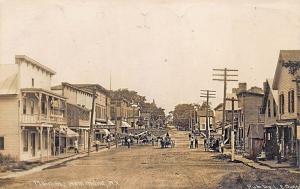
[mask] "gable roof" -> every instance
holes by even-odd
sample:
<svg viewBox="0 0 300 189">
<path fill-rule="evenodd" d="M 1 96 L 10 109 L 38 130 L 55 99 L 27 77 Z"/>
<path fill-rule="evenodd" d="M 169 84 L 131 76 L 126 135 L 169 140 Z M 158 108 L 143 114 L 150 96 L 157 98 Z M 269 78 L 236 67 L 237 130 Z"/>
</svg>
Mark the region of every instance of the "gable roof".
<svg viewBox="0 0 300 189">
<path fill-rule="evenodd" d="M 14 95 L 18 94 L 18 69 L 17 65 L 13 64 L 0 64 L 0 95 Z"/>
<path fill-rule="evenodd" d="M 282 68 L 284 63 L 291 61 L 300 61 L 300 50 L 280 50 L 279 56 L 275 73 L 274 78 L 274 80 L 272 86 L 273 89 L 276 90 L 278 89 L 278 84 L 280 77 L 280 72 Z"/>
<path fill-rule="evenodd" d="M 267 79 L 265 83 L 264 81 L 264 96 L 262 108 L 262 111 L 265 112 L 266 110 L 269 94 L 272 94 L 274 100 L 277 106 L 278 104 L 278 91 L 273 89 L 272 88 L 273 79 Z"/>
</svg>

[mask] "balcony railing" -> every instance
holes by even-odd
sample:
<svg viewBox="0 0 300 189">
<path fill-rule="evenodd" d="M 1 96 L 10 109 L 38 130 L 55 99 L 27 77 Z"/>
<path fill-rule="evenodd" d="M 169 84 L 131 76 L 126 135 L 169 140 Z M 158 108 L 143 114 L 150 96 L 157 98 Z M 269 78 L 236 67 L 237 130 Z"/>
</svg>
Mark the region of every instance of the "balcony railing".
<svg viewBox="0 0 300 189">
<path fill-rule="evenodd" d="M 66 118 L 61 115 L 49 115 L 47 118 L 47 115 L 43 114 L 22 114 L 20 117 L 20 122 L 23 123 L 28 123 L 32 124 L 37 123 L 66 123 Z"/>
</svg>

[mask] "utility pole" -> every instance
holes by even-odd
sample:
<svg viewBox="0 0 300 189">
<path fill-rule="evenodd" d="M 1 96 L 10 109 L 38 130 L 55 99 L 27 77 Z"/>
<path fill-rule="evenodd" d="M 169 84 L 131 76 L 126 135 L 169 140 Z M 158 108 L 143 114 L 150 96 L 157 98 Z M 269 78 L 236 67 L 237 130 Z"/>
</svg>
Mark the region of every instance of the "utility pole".
<svg viewBox="0 0 300 189">
<path fill-rule="evenodd" d="M 212 98 L 216 98 L 215 95 L 216 95 L 216 91 L 208 90 L 201 90 L 201 95 L 200 97 L 206 98 L 206 133 L 207 143 L 209 138 L 210 133 L 209 128 L 209 99 Z"/>
<path fill-rule="evenodd" d="M 91 148 L 91 143 L 93 128 L 94 121 L 93 120 L 94 116 L 95 104 L 96 93 L 96 89 L 97 88 L 93 87 L 93 92 L 92 107 L 91 114 L 90 127 L 89 131 L 88 146 L 88 156 L 90 156 Z"/>
<path fill-rule="evenodd" d="M 223 103 L 223 113 L 222 130 L 222 141 L 224 144 L 225 137 L 225 133 L 224 133 L 226 121 L 225 115 L 226 116 L 225 112 L 226 108 L 226 97 L 227 87 L 227 83 L 231 81 L 237 81 L 239 80 L 233 78 L 238 76 L 237 74 L 238 70 L 234 69 L 231 69 L 225 68 L 223 69 L 212 69 L 218 74 L 214 74 L 212 75 L 216 77 L 212 79 L 215 81 L 222 81 L 224 82 L 224 86 Z M 229 74 L 232 73 L 234 74 Z"/>
<path fill-rule="evenodd" d="M 232 107 L 232 111 L 231 109 L 232 113 L 231 130 L 231 151 L 232 149 L 231 157 L 231 161 L 234 161 L 235 159 L 235 136 L 234 121 L 234 110 L 235 110 L 234 106 L 234 102 L 239 100 L 237 98 L 236 100 L 233 96 L 232 98 L 226 98 L 226 100 L 231 101 Z"/>
</svg>

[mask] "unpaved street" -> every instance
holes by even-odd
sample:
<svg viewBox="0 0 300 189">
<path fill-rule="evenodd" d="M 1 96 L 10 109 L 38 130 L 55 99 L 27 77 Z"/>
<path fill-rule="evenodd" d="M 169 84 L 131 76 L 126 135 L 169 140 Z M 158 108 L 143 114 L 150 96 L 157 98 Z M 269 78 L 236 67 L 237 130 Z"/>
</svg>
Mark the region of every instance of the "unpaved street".
<svg viewBox="0 0 300 189">
<path fill-rule="evenodd" d="M 34 174 L 14 179 L 1 181 L 2 186 L 8 188 L 130 188 L 218 188 L 220 182 L 224 183 L 225 176 L 229 175 L 232 180 L 233 175 L 246 174 L 252 169 L 240 163 L 232 163 L 225 161 L 214 159 L 213 157 L 217 153 L 212 153 L 204 152 L 202 144 L 199 149 L 188 150 L 188 140 L 187 133 L 171 131 L 171 137 L 176 140 L 176 148 L 161 149 L 157 146 L 146 145 L 146 146 L 136 145 L 129 149 L 123 146 L 109 151 L 99 153 L 95 153 L 90 156 L 66 163 L 59 166 L 50 168 Z M 237 186 L 241 183 L 235 183 Z"/>
</svg>

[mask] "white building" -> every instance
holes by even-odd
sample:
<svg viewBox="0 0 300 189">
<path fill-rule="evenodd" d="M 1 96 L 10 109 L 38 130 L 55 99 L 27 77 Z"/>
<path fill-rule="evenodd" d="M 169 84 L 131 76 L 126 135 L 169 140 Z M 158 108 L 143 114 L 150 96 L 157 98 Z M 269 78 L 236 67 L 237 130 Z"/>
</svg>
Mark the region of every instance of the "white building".
<svg viewBox="0 0 300 189">
<path fill-rule="evenodd" d="M 59 154 L 64 151 L 63 142 L 60 137 L 67 132 L 65 115 L 66 99 L 62 96 L 54 93 L 50 91 L 51 85 L 51 80 L 55 72 L 49 68 L 26 56 L 18 54 L 15 58 L 15 64 L 0 64 L 0 144 L 0 153 L 5 154 L 9 154 L 19 160 L 29 160 L 47 157 Z"/>
</svg>

